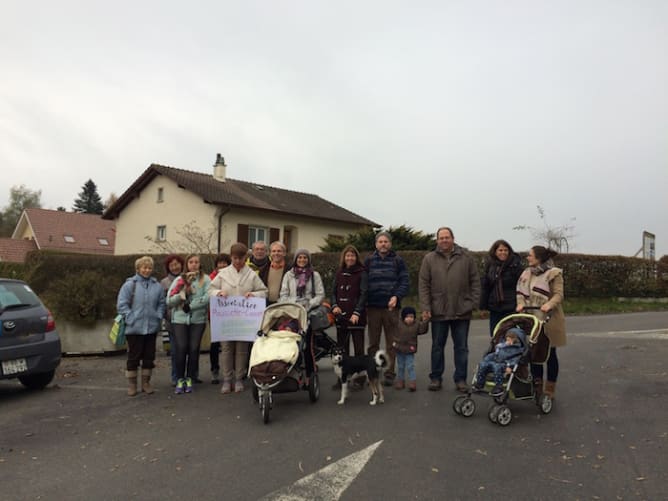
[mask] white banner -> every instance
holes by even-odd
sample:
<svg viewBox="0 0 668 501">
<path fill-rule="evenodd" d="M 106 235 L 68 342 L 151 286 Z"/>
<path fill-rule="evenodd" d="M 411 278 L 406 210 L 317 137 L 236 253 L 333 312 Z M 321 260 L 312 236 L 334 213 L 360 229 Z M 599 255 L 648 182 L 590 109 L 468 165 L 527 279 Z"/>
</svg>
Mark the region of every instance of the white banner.
<svg viewBox="0 0 668 501">
<path fill-rule="evenodd" d="M 214 295 L 210 300 L 210 323 L 211 341 L 247 341 L 254 342 L 261 325 L 262 316 L 266 307 L 266 302 L 265 298 L 233 296 L 223 297 Z"/>
</svg>

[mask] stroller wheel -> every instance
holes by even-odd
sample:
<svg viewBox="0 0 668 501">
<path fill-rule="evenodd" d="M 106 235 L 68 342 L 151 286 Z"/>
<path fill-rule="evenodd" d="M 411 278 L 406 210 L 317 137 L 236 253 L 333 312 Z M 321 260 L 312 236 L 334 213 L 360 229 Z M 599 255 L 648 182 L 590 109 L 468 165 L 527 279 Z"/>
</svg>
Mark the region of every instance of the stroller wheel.
<svg viewBox="0 0 668 501">
<path fill-rule="evenodd" d="M 461 404 L 461 414 L 465 417 L 470 417 L 474 414 L 476 407 L 475 401 L 471 398 L 465 397 Z"/>
<path fill-rule="evenodd" d="M 512 420 L 512 411 L 507 405 L 502 405 L 498 407 L 496 419 L 497 424 L 503 426 L 507 426 Z"/>
<path fill-rule="evenodd" d="M 546 394 L 542 394 L 540 398 L 538 403 L 540 411 L 544 414 L 549 414 L 551 411 L 553 406 L 553 402 L 551 398 L 547 395 Z"/>
<path fill-rule="evenodd" d="M 456 414 L 461 415 L 462 411 L 462 405 L 463 401 L 467 398 L 465 395 L 461 395 L 457 397 L 456 397 L 454 401 L 453 402 L 453 409 Z"/>
<path fill-rule="evenodd" d="M 270 396 L 267 392 L 260 397 L 260 407 L 262 415 L 263 421 L 266 425 L 269 421 L 269 417 L 271 405 Z"/>
<path fill-rule="evenodd" d="M 311 403 L 315 403 L 319 399 L 320 393 L 319 377 L 317 373 L 315 373 L 310 376 L 309 381 L 308 387 L 309 397 Z"/>
<path fill-rule="evenodd" d="M 496 404 L 492 404 L 489 408 L 488 412 L 488 416 L 489 420 L 493 423 L 497 423 L 498 414 L 499 412 L 500 406 Z"/>
<path fill-rule="evenodd" d="M 259 391 L 256 385 L 254 383 L 251 389 L 251 391 L 252 397 L 254 402 L 257 403 L 259 402 Z"/>
</svg>

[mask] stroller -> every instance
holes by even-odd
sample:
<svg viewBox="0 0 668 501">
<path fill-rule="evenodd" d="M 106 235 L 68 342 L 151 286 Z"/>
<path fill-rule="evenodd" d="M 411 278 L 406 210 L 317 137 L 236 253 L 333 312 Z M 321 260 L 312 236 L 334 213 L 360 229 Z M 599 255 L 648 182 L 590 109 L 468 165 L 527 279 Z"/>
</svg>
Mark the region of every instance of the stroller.
<svg viewBox="0 0 668 501">
<path fill-rule="evenodd" d="M 253 399 L 258 403 L 265 424 L 269 422 L 269 415 L 273 405 L 273 394 L 303 390 L 307 390 L 312 403 L 318 400 L 320 393 L 319 381 L 314 356 L 313 335 L 309 339 L 304 330 L 308 314 L 301 305 L 294 303 L 276 303 L 268 306 L 263 315 L 258 338 L 253 345 L 250 357 L 249 377 L 253 383 L 252 390 Z"/>
<path fill-rule="evenodd" d="M 542 321 L 532 314 L 518 313 L 507 316 L 496 325 L 488 350 L 483 355 L 494 352 L 495 346 L 505 338 L 506 334 L 510 329 L 518 327 L 527 334 L 523 352 L 518 361 L 511 368 L 511 372 L 504 381 L 502 394 L 491 395 L 495 384 L 490 378 L 493 374 L 488 374 L 484 387 L 479 393 L 491 396 L 494 401 L 488 411 L 488 417 L 490 421 L 501 426 L 507 426 L 512 420 L 512 411 L 507 404 L 509 400 L 534 400 L 542 414 L 549 414 L 552 409 L 552 400 L 549 396 L 536 391 L 530 369 L 530 363 L 541 364 L 546 362 L 550 351 L 550 343 L 544 331 L 544 324 L 548 321 L 549 317 Z M 476 407 L 475 401 L 472 397 L 477 371 L 477 367 L 467 394 L 456 397 L 453 403 L 453 409 L 456 414 L 469 417 L 475 413 Z M 527 306 L 525 310 L 536 309 Z"/>
<path fill-rule="evenodd" d="M 325 357 L 329 358 L 333 349 L 338 343 L 326 333 L 326 329 L 333 325 L 335 321 L 334 316 L 331 312 L 331 308 L 329 303 L 323 302 L 322 304 L 308 311 L 308 324 L 313 337 L 314 347 L 314 355 L 316 362 Z"/>
</svg>

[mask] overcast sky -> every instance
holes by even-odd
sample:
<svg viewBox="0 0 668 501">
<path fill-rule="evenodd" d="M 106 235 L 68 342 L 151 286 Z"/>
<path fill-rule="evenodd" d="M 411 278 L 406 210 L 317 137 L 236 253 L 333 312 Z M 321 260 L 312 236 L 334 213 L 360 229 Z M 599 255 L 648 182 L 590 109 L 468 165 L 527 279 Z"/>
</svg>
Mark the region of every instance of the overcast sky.
<svg viewBox="0 0 668 501">
<path fill-rule="evenodd" d="M 7 206 L 10 186 L 22 185 L 41 191 L 44 208 L 71 207 L 83 184 L 91 177 L 104 201 L 112 192 L 120 196 L 151 163 L 210 173 L 218 151 L 226 158 L 228 177 L 316 194 L 387 227 L 403 224 L 431 233 L 440 225 L 452 226 L 457 242 L 474 250 L 487 249 L 496 238 L 507 238 L 518 251 L 534 244 L 530 232 L 512 230 L 517 225 L 542 226 L 535 206 L 542 205 L 550 226 L 573 225 L 571 252 L 632 255 L 640 248 L 643 229 L 656 234 L 658 256 L 668 253 L 668 5 L 665 0 L 493 1 L 192 1 L 1 1 L 0 32 L 0 207 Z"/>
</svg>

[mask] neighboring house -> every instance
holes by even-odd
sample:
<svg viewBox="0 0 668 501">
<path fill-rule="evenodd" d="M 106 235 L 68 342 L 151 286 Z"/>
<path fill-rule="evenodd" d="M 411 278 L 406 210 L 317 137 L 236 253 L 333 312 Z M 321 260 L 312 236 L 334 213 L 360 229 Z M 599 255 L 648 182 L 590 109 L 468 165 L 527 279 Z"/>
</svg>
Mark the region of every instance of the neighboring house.
<svg viewBox="0 0 668 501">
<path fill-rule="evenodd" d="M 277 240 L 284 242 L 290 253 L 301 247 L 317 252 L 327 236 L 338 236 L 342 238 L 363 228 L 379 226 L 378 224 L 315 195 L 226 178 L 226 166 L 220 153 L 213 168 L 213 175 L 153 164 L 106 210 L 102 217 L 116 222 L 116 239 L 115 254 L 120 255 L 155 250 L 155 245 L 166 244 L 171 248 L 185 253 L 193 246 L 183 236 L 184 228 L 193 227 L 211 239 L 209 249 L 214 252 L 228 252 L 231 244 L 238 241 L 251 245 L 258 240 L 269 242 Z"/>
<path fill-rule="evenodd" d="M 20 240 L 9 238 L 0 238 L 0 262 L 8 262 L 21 263 L 25 262 L 27 253 L 37 249 L 37 247 L 34 240 Z"/>
<path fill-rule="evenodd" d="M 34 208 L 24 210 L 12 235 L 12 239 L 18 241 L 32 241 L 33 247 L 42 250 L 56 250 L 64 252 L 113 255 L 115 242 L 115 225 L 113 221 L 104 220 L 98 215 Z"/>
</svg>

